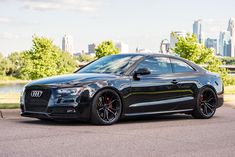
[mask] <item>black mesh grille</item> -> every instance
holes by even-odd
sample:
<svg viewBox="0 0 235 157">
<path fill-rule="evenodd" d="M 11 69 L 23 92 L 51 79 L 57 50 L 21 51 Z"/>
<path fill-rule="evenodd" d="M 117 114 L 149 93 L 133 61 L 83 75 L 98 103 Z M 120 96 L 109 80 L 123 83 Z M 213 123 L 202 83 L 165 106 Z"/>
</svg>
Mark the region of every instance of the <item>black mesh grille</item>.
<svg viewBox="0 0 235 157">
<path fill-rule="evenodd" d="M 45 112 L 47 108 L 48 104 L 51 94 L 51 90 L 49 89 L 41 89 L 35 88 L 37 89 L 26 89 L 25 94 L 25 105 L 26 111 L 43 112 Z M 40 97 L 36 97 L 36 98 L 31 96 L 31 92 L 34 91 L 41 91 L 43 92 L 41 96 Z"/>
</svg>

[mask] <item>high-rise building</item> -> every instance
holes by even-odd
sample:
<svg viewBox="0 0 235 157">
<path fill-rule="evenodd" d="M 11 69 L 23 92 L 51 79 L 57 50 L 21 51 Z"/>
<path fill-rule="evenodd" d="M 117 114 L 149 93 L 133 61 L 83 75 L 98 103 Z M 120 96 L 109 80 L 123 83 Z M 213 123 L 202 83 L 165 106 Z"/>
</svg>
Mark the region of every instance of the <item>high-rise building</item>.
<svg viewBox="0 0 235 157">
<path fill-rule="evenodd" d="M 174 48 L 176 43 L 178 42 L 177 36 L 182 37 L 186 37 L 187 33 L 184 31 L 174 31 L 176 32 L 171 32 L 170 37 L 170 48 Z"/>
<path fill-rule="evenodd" d="M 88 53 L 90 54 L 94 54 L 95 52 L 96 44 L 94 43 L 90 44 L 88 46 Z"/>
<path fill-rule="evenodd" d="M 205 42 L 205 46 L 208 48 L 209 48 L 213 49 L 215 56 L 217 53 L 217 39 L 207 38 Z"/>
<path fill-rule="evenodd" d="M 74 48 L 73 37 L 70 35 L 64 35 L 63 39 L 62 40 L 62 50 L 65 52 L 67 52 L 71 54 L 72 56 L 74 52 Z"/>
<path fill-rule="evenodd" d="M 231 38 L 231 57 L 235 57 L 235 18 L 231 18 L 229 21 L 228 28 L 227 30 L 229 31 Z"/>
<path fill-rule="evenodd" d="M 196 36 L 199 43 L 203 43 L 204 41 L 203 40 L 202 25 L 202 20 L 201 19 L 199 20 L 194 21 L 193 26 L 193 32 Z"/>
<path fill-rule="evenodd" d="M 128 53 L 129 52 L 129 48 L 128 44 L 126 44 L 122 42 L 115 42 L 115 47 L 119 49 L 120 53 Z"/>
<path fill-rule="evenodd" d="M 230 57 L 232 56 L 231 51 L 231 39 L 230 32 L 226 31 L 222 31 L 221 33 L 220 31 L 219 42 L 219 50 L 218 54 L 221 56 L 230 56 Z"/>
</svg>

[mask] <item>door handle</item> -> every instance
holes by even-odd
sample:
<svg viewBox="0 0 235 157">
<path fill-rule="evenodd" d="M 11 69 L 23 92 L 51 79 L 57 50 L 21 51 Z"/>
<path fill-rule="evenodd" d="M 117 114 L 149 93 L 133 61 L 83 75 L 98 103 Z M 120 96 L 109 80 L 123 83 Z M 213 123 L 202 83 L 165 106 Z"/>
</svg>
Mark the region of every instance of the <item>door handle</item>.
<svg viewBox="0 0 235 157">
<path fill-rule="evenodd" d="M 172 80 L 171 83 L 173 84 L 177 84 L 179 82 L 176 80 Z"/>
</svg>

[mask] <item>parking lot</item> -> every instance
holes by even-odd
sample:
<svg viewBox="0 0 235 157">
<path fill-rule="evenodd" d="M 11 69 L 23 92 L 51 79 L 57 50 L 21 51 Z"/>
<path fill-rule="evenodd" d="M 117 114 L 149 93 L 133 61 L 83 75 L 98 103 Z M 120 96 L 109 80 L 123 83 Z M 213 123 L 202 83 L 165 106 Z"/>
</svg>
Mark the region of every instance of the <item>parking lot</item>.
<svg viewBox="0 0 235 157">
<path fill-rule="evenodd" d="M 44 157 L 51 156 L 64 156 L 69 157 L 74 156 L 78 157 L 85 156 L 140 156 L 144 157 L 151 156 L 157 157 L 162 156 L 222 156 L 234 156 L 235 152 L 235 109 L 226 106 L 218 109 L 213 119 L 206 120 L 194 119 L 190 116 L 184 115 L 169 115 L 130 119 L 121 121 L 117 124 L 110 126 L 94 126 L 87 123 L 77 122 L 43 122 L 35 119 L 21 118 L 6 119 L 0 120 L 0 156 L 5 157 L 40 156 Z"/>
</svg>

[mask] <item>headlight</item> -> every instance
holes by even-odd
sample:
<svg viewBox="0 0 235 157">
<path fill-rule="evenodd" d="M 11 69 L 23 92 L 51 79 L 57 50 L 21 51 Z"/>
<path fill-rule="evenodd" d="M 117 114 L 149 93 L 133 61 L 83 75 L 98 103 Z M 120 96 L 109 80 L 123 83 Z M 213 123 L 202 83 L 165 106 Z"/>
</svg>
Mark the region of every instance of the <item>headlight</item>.
<svg viewBox="0 0 235 157">
<path fill-rule="evenodd" d="M 76 95 L 80 94 L 80 92 L 84 89 L 81 87 L 77 87 L 79 88 L 67 88 L 57 89 L 57 93 L 59 94 L 66 95 Z"/>
</svg>

